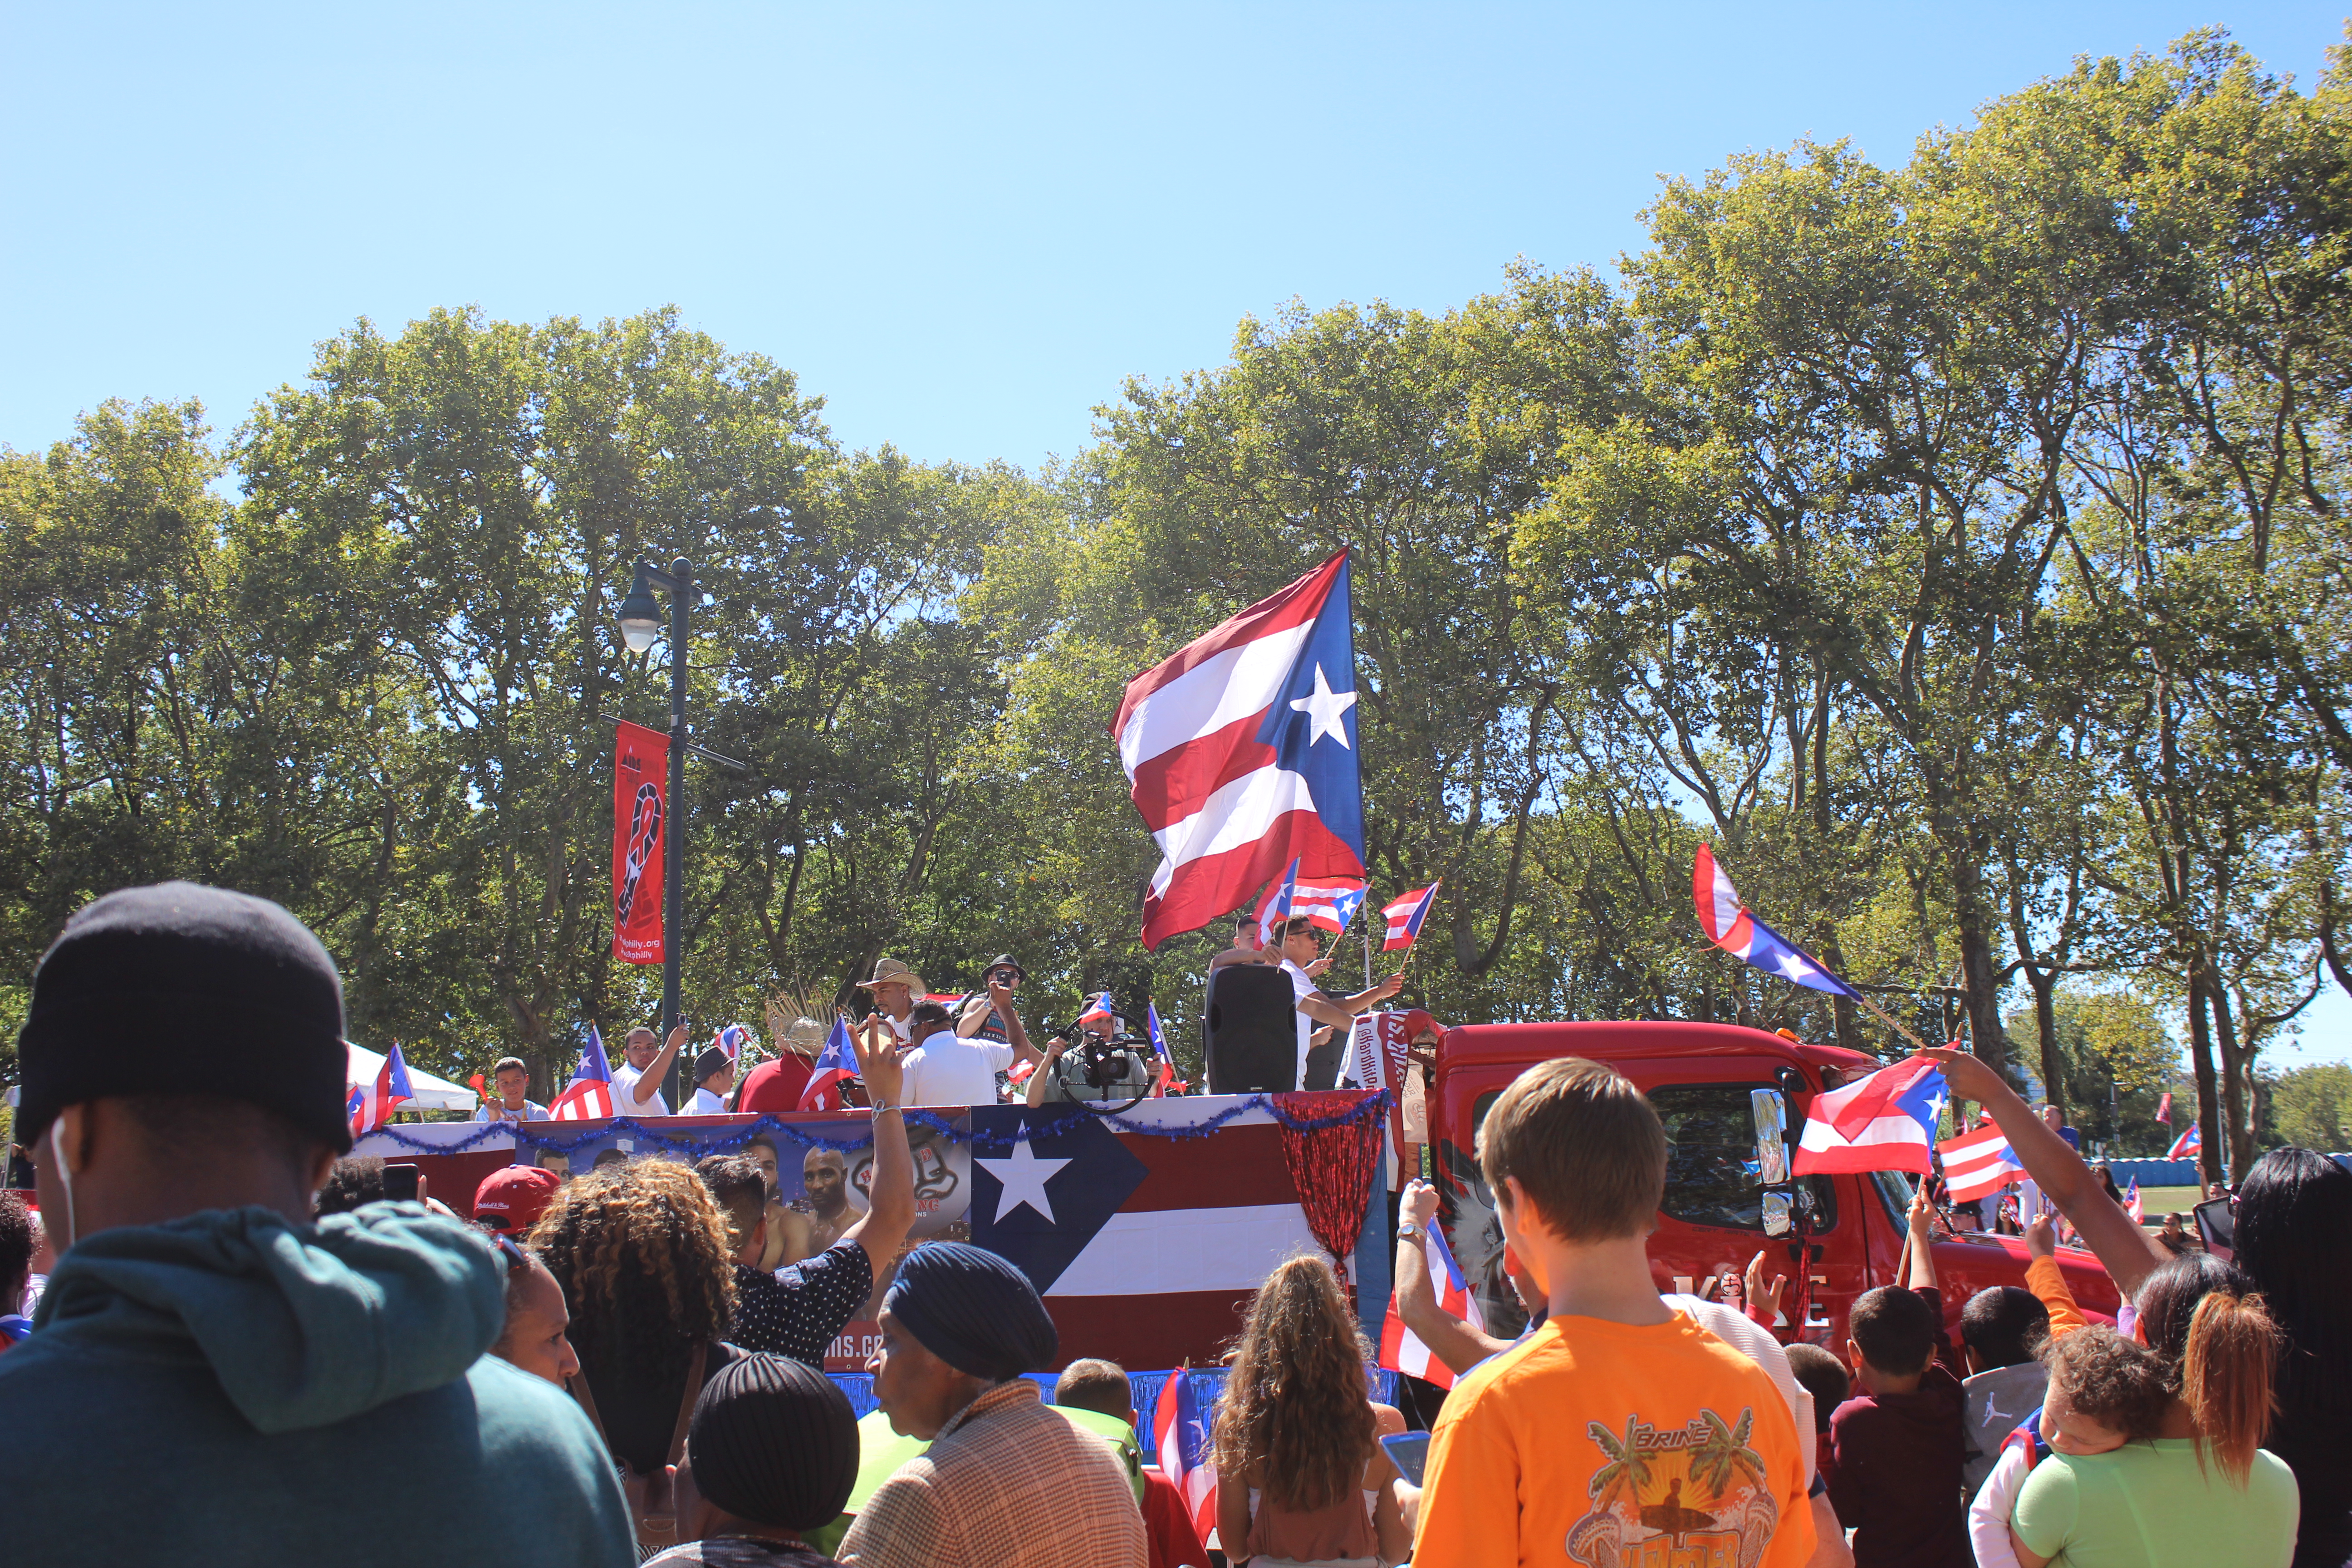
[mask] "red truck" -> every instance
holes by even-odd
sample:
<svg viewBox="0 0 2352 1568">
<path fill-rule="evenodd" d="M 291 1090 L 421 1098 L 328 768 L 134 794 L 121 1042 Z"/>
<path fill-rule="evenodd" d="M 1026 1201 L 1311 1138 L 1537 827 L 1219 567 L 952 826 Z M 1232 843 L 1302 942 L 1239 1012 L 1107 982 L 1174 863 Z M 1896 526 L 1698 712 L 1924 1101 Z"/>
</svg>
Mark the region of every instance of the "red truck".
<svg viewBox="0 0 2352 1568">
<path fill-rule="evenodd" d="M 1676 1022 L 1590 1022 L 1464 1026 L 1447 1030 L 1436 1053 L 1427 1114 L 1442 1222 L 1480 1301 L 1490 1333 L 1516 1334 L 1525 1318 L 1503 1271 L 1501 1233 L 1475 1154 L 1478 1125 L 1502 1090 L 1525 1068 L 1552 1058 L 1579 1057 L 1604 1062 L 1631 1079 L 1658 1110 L 1669 1140 L 1668 1182 L 1648 1256 L 1660 1290 L 1694 1289 L 1723 1273 L 1741 1274 L 1759 1248 L 1767 1252 L 1767 1272 L 1790 1275 L 1793 1298 L 1800 1250 L 1811 1286 L 1803 1337 L 1843 1354 L 1850 1305 L 1865 1289 L 1895 1282 L 1903 1250 L 1912 1178 L 1897 1173 L 1822 1175 L 1766 1183 L 1764 1176 L 1784 1173 L 1813 1097 L 1881 1065 L 1862 1054 L 1729 1025 Z M 1958 1311 L 1969 1297 L 1990 1285 L 2022 1284 L 2026 1259 L 2021 1238 L 1967 1234 L 1934 1245 L 1938 1280 L 1956 1338 Z M 2115 1284 L 2089 1252 L 2062 1247 L 2057 1260 L 2080 1306 L 2112 1318 L 2120 1303 Z"/>
</svg>

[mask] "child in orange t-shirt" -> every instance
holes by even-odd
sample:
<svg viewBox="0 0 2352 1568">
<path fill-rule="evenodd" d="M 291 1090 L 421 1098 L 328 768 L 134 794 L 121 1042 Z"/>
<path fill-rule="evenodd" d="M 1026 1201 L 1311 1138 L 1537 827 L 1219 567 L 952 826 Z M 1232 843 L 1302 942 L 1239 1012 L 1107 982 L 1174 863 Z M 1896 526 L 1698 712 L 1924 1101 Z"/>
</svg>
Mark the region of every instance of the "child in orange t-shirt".
<svg viewBox="0 0 2352 1568">
<path fill-rule="evenodd" d="M 1482 1128 L 1481 1161 L 1507 1239 L 1549 1298 L 1549 1314 L 1542 1328 L 1472 1372 L 1454 1390 L 1433 1430 L 1412 1561 L 1420 1568 L 1505 1563 L 1602 1564 L 1685 1561 L 1742 1568 L 1795 1568 L 1810 1558 L 1816 1542 L 1807 1477 L 1788 1403 L 1756 1363 L 1662 1303 L 1649 1270 L 1645 1242 L 1663 1193 L 1667 1143 L 1656 1115 L 1628 1079 L 1594 1062 L 1565 1058 L 1529 1069 L 1498 1099 Z"/>
</svg>

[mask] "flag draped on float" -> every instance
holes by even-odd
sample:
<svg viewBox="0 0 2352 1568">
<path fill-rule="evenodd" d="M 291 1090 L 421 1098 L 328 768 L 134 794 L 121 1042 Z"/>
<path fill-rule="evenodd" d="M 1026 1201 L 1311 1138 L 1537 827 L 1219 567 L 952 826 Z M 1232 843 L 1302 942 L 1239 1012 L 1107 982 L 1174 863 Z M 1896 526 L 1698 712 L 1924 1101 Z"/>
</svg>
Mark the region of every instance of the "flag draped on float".
<svg viewBox="0 0 2352 1568">
<path fill-rule="evenodd" d="M 2165 1157 L 2169 1160 L 2192 1159 L 2201 1155 L 2201 1140 L 2200 1122 L 2192 1120 L 2168 1150 Z"/>
<path fill-rule="evenodd" d="M 398 1044 L 392 1044 L 373 1084 L 351 1087 L 346 1106 L 352 1135 L 356 1139 L 382 1125 L 400 1105 L 413 1098 L 413 1089 Z"/>
<path fill-rule="evenodd" d="M 1423 888 L 1408 892 L 1383 908 L 1386 931 L 1381 951 L 1393 951 L 1412 947 L 1433 902 L 1433 895 L 1442 884 L 1442 879 Z"/>
<path fill-rule="evenodd" d="M 1451 1389 L 1456 1374 L 1402 1323 L 1393 1290 L 1383 1323 L 1377 1364 Z M 1484 1332 L 1483 1319 L 1476 1301 L 1446 1244 L 1441 1229 L 1433 1222 L 1423 1230 L 1423 1248 L 1439 1308 Z"/>
<path fill-rule="evenodd" d="M 1811 1103 L 1791 1168 L 1795 1175 L 1901 1171 L 1932 1174 L 1932 1145 L 1937 1126 L 1950 1100 L 1941 1071 L 1929 1060 L 1906 1060 L 1880 1069 L 1843 1088 L 1818 1095 Z"/>
<path fill-rule="evenodd" d="M 1972 1203 L 2024 1177 L 2027 1173 L 2000 1127 L 1989 1122 L 1985 1127 L 1937 1144 L 1952 1204 Z"/>
<path fill-rule="evenodd" d="M 814 1065 L 810 1079 L 804 1087 L 796 1108 L 801 1110 L 837 1110 L 847 1103 L 839 1086 L 858 1075 L 857 1063 L 845 1021 L 837 1016 L 824 1047 Z"/>
<path fill-rule="evenodd" d="M 1701 843 L 1696 855 L 1694 893 L 1699 922 L 1709 942 L 1755 968 L 1813 990 L 1860 1000 L 1860 994 L 1812 956 L 1755 917 L 1740 900 L 1728 878 L 1717 865 L 1708 846 Z"/>
<path fill-rule="evenodd" d="M 1181 1367 L 1166 1377 L 1152 1416 L 1153 1445 L 1160 1471 L 1181 1495 L 1199 1537 L 1205 1542 L 1215 1526 L 1217 1511 L 1216 1474 L 1208 1435 L 1208 1416 L 1191 1384 L 1187 1367 Z"/>
<path fill-rule="evenodd" d="M 1292 860 L 1310 882 L 1362 878 L 1365 868 L 1348 553 L 1344 550 L 1278 593 L 1247 608 L 1129 682 L 1112 728 L 1137 808 L 1160 847 L 1161 861 L 1146 891 L 1142 939 L 1148 949 L 1242 908 L 1252 893 Z"/>
<path fill-rule="evenodd" d="M 599 1032 L 592 1023 L 590 1037 L 572 1080 L 549 1107 L 551 1120 L 590 1120 L 611 1117 L 615 1113 L 611 1089 L 611 1073 Z"/>
</svg>

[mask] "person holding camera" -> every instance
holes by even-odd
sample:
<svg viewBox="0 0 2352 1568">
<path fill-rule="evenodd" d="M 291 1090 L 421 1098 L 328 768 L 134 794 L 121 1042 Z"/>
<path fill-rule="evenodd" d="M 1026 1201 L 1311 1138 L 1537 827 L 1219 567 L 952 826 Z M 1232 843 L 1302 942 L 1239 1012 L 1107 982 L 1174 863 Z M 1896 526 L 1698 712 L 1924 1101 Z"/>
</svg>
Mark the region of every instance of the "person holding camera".
<svg viewBox="0 0 2352 1568">
<path fill-rule="evenodd" d="M 1114 1014 L 1108 992 L 1078 1017 L 1075 1041 L 1061 1032 L 1049 1040 L 1045 1056 L 1028 1080 L 1024 1100 L 1032 1107 L 1075 1099 L 1123 1099 L 1140 1075 L 1148 1082 L 1148 1071 L 1139 1052 L 1121 1043 L 1123 1020 Z M 1055 1069 L 1062 1058 L 1074 1048 L 1079 1051 L 1084 1061 L 1081 1076 L 1097 1093 L 1089 1094 Z"/>
<path fill-rule="evenodd" d="M 907 1105 L 937 1107 L 965 1107 L 997 1103 L 996 1074 L 1008 1069 L 1016 1059 L 1036 1062 L 1037 1055 L 1022 1034 L 1017 1045 L 982 1038 L 966 1040 L 956 1034 L 944 1005 L 927 1001 L 917 1004 L 909 1015 L 909 1050 L 904 1058 Z M 992 984 L 992 1001 L 1001 1003 L 1003 1016 L 1012 1015 L 1010 993 Z"/>
</svg>

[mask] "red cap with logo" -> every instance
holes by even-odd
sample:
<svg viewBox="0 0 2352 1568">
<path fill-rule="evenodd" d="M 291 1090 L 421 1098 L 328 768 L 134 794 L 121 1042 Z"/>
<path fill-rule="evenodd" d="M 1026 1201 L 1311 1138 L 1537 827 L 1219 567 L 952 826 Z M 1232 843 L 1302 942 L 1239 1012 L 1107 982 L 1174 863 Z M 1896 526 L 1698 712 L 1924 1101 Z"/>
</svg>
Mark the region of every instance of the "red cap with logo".
<svg viewBox="0 0 2352 1568">
<path fill-rule="evenodd" d="M 546 1210 L 562 1184 L 554 1172 L 533 1166 L 510 1166 L 495 1171 L 480 1183 L 474 1198 L 474 1218 L 478 1225 L 504 1234 L 518 1235 L 530 1229 Z"/>
</svg>

